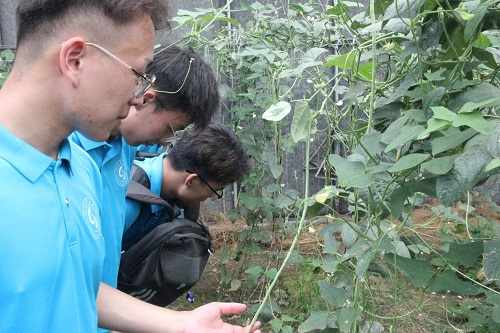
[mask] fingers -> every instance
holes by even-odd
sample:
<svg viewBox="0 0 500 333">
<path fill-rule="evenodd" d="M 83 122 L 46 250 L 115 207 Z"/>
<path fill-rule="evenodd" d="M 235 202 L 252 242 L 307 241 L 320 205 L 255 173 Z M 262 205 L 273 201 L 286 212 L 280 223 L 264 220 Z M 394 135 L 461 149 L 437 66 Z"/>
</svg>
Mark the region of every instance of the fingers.
<svg viewBox="0 0 500 333">
<path fill-rule="evenodd" d="M 251 330 L 250 331 L 250 332 L 257 333 L 261 333 L 261 331 L 259 329 L 261 325 L 262 324 L 258 321 L 256 322 L 255 322 Z M 248 326 L 244 329 L 248 330 Z"/>
<path fill-rule="evenodd" d="M 218 302 L 216 303 L 219 308 L 221 315 L 230 315 L 239 314 L 243 313 L 246 309 L 246 305 L 241 303 L 226 303 Z"/>
</svg>

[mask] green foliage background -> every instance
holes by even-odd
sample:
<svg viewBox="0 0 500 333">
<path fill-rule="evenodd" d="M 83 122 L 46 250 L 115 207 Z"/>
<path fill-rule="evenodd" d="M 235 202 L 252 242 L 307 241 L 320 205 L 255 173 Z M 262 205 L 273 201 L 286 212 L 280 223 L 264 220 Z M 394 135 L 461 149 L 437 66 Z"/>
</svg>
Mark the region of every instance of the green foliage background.
<svg viewBox="0 0 500 333">
<path fill-rule="evenodd" d="M 233 220 L 243 218 L 251 228 L 235 235 L 240 242 L 236 249 L 224 249 L 221 264 L 222 285 L 233 291 L 261 290 L 260 307 L 254 307 L 255 317 L 268 321 L 275 332 L 380 332 L 386 328 L 397 330 L 400 314 L 382 322 L 370 304 L 374 293 L 367 278 L 376 272 L 393 280 L 402 275 L 423 292 L 452 292 L 462 295 L 477 295 L 484 300 L 474 306 L 452 310 L 466 319 L 455 327 L 465 331 L 497 331 L 500 327 L 498 281 L 498 221 L 485 219 L 471 223 L 452 214 L 447 207 L 463 201 L 466 216 L 473 211 L 474 187 L 497 175 L 500 169 L 500 123 L 497 110 L 500 103 L 499 65 L 500 61 L 499 1 L 372 1 L 366 6 L 358 2 L 336 1 L 332 5 L 312 0 L 300 3 L 230 1 L 222 8 L 180 10 L 174 19 L 182 36 L 178 44 L 191 46 L 210 57 L 221 78 L 227 111 L 223 116 L 225 122 L 234 126 L 255 162 L 255 167 L 240 189 L 238 206 L 231 214 Z M 435 207 L 435 214 L 446 218 L 454 227 L 438 236 L 442 238 L 438 248 L 426 242 L 412 220 L 414 208 L 428 197 L 437 199 L 444 205 Z M 285 300 L 287 280 L 280 275 L 290 263 L 299 265 L 308 279 L 308 291 L 300 296 L 301 307 L 285 314 L 279 306 L 289 304 Z M 318 240 L 323 252 L 306 257 L 301 254 L 297 239 L 305 226 L 313 227 L 315 221 L 328 220 Z M 251 262 L 268 244 L 291 232 L 296 235 L 289 252 L 277 250 L 276 259 L 264 264 Z M 296 175 L 295 184 L 284 181 L 284 165 L 303 150 L 305 176 Z M 318 172 L 325 178 L 325 187 L 315 194 L 310 187 L 312 157 L 319 152 L 325 156 Z M 224 264 L 232 260 L 238 261 L 237 269 L 230 272 Z M 475 273 L 484 270 L 485 280 L 477 280 Z M 494 202 L 489 200 L 489 210 L 499 210 Z M 394 287 L 394 308 L 399 297 Z M 262 222 L 270 223 L 273 228 L 263 228 Z"/>
<path fill-rule="evenodd" d="M 238 189 L 238 206 L 231 213 L 232 220 L 244 219 L 250 228 L 235 234 L 239 246 L 221 249 L 219 269 L 222 287 L 246 297 L 258 295 L 259 303 L 250 309 L 275 332 L 368 332 L 397 331 L 401 319 L 412 312 L 398 313 L 398 302 L 402 297 L 397 280 L 405 279 L 419 292 L 451 293 L 475 297 L 460 305 L 446 309 L 447 315 L 463 318 L 458 322 L 449 321 L 450 330 L 466 332 L 500 332 L 500 305 L 499 222 L 486 216 L 471 220 L 477 198 L 474 188 L 489 179 L 497 179 L 500 168 L 500 121 L 498 115 L 500 100 L 500 33 L 499 28 L 500 0 L 448 1 L 443 0 L 371 1 L 365 5 L 350 1 L 272 1 L 252 2 L 227 1 L 224 6 L 180 10 L 174 18 L 179 45 L 188 45 L 207 55 L 220 77 L 222 95 L 225 101 L 224 122 L 233 126 L 254 161 L 254 168 Z M 413 212 L 425 198 L 437 198 L 441 204 L 433 208 L 435 215 L 448 222 L 438 235 L 437 245 L 429 244 L 413 221 Z M 378 314 L 373 301 L 377 291 L 369 281 L 373 274 L 384 277 L 392 288 L 394 315 L 388 318 Z M 328 223 L 316 239 L 321 251 L 311 254 L 301 252 L 298 240 L 304 228 L 313 228 L 319 221 Z M 292 182 L 284 178 L 285 165 L 302 153 L 304 174 L 297 172 Z M 8 73 L 12 52 L 0 52 L 0 88 Z M 310 182 L 313 172 L 324 177 L 324 189 L 313 191 Z M 271 244 L 278 244 L 266 263 L 253 261 Z M 279 241 L 290 233 L 296 235 L 288 251 L 281 250 Z M 488 192 L 481 192 L 491 212 L 500 211 Z M 297 266 L 298 278 L 290 279 L 282 274 L 286 267 Z M 320 155 L 323 161 L 312 170 L 311 160 Z M 457 204 L 465 218 L 450 209 Z"/>
</svg>

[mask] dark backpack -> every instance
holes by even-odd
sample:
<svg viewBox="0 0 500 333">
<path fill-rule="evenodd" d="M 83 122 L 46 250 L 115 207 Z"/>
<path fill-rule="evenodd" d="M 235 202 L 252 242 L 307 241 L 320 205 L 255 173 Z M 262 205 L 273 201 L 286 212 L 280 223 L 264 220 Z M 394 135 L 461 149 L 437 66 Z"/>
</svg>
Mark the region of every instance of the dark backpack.
<svg viewBox="0 0 500 333">
<path fill-rule="evenodd" d="M 122 245 L 122 252 L 118 278 L 118 289 L 146 302 L 161 306 L 165 306 L 171 303 L 197 283 L 207 263 L 209 255 L 213 252 L 209 230 L 206 226 L 188 219 L 175 217 L 179 215 L 179 210 L 149 190 L 150 184 L 148 176 L 140 167 L 133 165 L 131 175 L 131 180 L 127 194 L 128 198 L 141 202 L 141 209 L 139 217 L 124 234 Z M 151 213 L 151 204 L 160 205 L 165 207 L 156 213 Z"/>
</svg>

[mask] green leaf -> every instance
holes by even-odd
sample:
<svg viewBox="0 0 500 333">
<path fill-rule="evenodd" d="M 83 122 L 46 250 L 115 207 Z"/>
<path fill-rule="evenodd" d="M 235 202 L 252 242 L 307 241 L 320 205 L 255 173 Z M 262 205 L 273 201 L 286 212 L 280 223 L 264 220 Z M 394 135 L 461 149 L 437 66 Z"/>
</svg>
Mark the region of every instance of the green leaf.
<svg viewBox="0 0 500 333">
<path fill-rule="evenodd" d="M 372 62 L 367 62 L 369 63 L 364 64 L 357 69 L 357 72 L 366 79 L 369 80 L 373 79 L 372 78 Z"/>
<path fill-rule="evenodd" d="M 436 271 L 432 265 L 428 261 L 406 258 L 393 254 L 386 254 L 385 259 L 392 264 L 399 270 L 405 273 L 410 279 L 415 287 L 417 288 L 425 286 L 428 282 L 436 273 Z"/>
<path fill-rule="evenodd" d="M 278 179 L 281 175 L 283 172 L 283 166 L 281 165 L 274 164 L 270 164 L 269 167 L 272 174 L 275 179 Z"/>
<path fill-rule="evenodd" d="M 363 163 L 359 161 L 349 161 L 337 155 L 333 154 L 329 156 L 329 163 L 335 168 L 335 172 L 338 178 L 339 185 L 348 188 L 353 187 L 364 188 L 370 186 L 374 180 L 372 175 L 365 173 L 365 167 Z"/>
<path fill-rule="evenodd" d="M 477 133 L 474 129 L 470 128 L 466 130 L 455 134 L 448 135 L 441 137 L 433 139 L 431 143 L 432 149 L 432 154 L 435 156 L 443 152 L 456 147 L 464 142 L 469 139 Z"/>
<path fill-rule="evenodd" d="M 311 114 L 308 103 L 303 100 L 301 100 L 296 103 L 295 107 L 294 114 L 291 125 L 291 134 L 292 138 L 295 143 L 308 138 L 309 128 L 311 124 Z"/>
<path fill-rule="evenodd" d="M 444 120 L 451 122 L 456 118 L 457 114 L 449 110 L 445 107 L 441 106 L 434 106 L 430 108 L 432 110 L 434 114 L 434 118 Z"/>
<path fill-rule="evenodd" d="M 460 92 L 452 96 L 448 101 L 448 108 L 453 111 L 457 111 L 468 102 L 480 103 L 486 100 L 494 99 L 500 97 L 500 88 L 486 82 L 466 88 Z M 487 105 L 487 107 L 496 106 L 494 105 Z"/>
<path fill-rule="evenodd" d="M 468 281 L 464 281 L 458 278 L 455 272 L 450 269 L 446 269 L 438 274 L 429 284 L 429 291 L 433 292 L 448 291 L 454 292 L 463 295 L 478 295 L 483 291 L 482 288 Z"/>
<path fill-rule="evenodd" d="M 325 63 L 324 64 L 325 67 L 330 67 L 334 66 L 339 68 L 344 69 L 350 70 L 355 67 L 356 61 L 356 57 L 355 52 L 349 52 L 349 53 L 337 55 L 329 55 L 326 59 Z"/>
<path fill-rule="evenodd" d="M 420 133 L 426 129 L 423 126 L 419 125 L 406 125 L 401 128 L 401 133 L 385 148 L 384 152 L 388 152 L 405 144 L 415 139 L 418 135 Z"/>
<path fill-rule="evenodd" d="M 427 123 L 428 126 L 426 130 L 421 133 L 417 136 L 417 139 L 422 139 L 428 134 L 442 129 L 445 127 L 450 125 L 450 122 L 449 122 L 445 120 L 430 118 Z"/>
<path fill-rule="evenodd" d="M 431 107 L 438 106 L 440 103 L 443 97 L 445 92 L 445 88 L 443 87 L 437 87 L 424 96 L 423 101 L 423 107 L 424 111 L 428 111 Z"/>
<path fill-rule="evenodd" d="M 278 319 L 272 319 L 271 321 L 271 325 L 273 329 L 273 332 L 281 332 L 282 326 L 283 328 L 283 321 L 282 321 Z"/>
<path fill-rule="evenodd" d="M 308 319 L 299 326 L 298 331 L 300 333 L 304 333 L 318 330 L 322 330 L 326 329 L 330 316 L 328 312 L 319 310 L 311 309 L 311 313 Z"/>
<path fill-rule="evenodd" d="M 347 223 L 343 223 L 341 230 L 341 234 L 342 240 L 346 248 L 351 249 L 343 255 L 346 258 L 351 255 L 364 253 L 369 248 L 364 240 L 360 240 L 356 243 L 357 237 L 357 232 Z M 356 245 L 354 248 L 355 243 Z"/>
<path fill-rule="evenodd" d="M 335 235 L 332 233 L 326 233 L 324 237 L 324 248 L 322 252 L 326 254 L 337 254 L 340 244 L 335 238 Z"/>
<path fill-rule="evenodd" d="M 430 157 L 430 154 L 424 153 L 413 153 L 415 154 L 410 154 L 406 155 L 401 158 L 392 166 L 388 169 L 388 172 L 395 173 L 403 171 L 408 169 L 413 168 L 419 165 L 423 162 Z"/>
<path fill-rule="evenodd" d="M 280 194 L 275 200 L 275 204 L 277 208 L 282 209 L 291 206 L 295 204 L 295 200 L 286 195 Z"/>
<path fill-rule="evenodd" d="M 330 257 L 323 259 L 319 260 L 315 260 L 312 262 L 323 270 L 328 273 L 334 273 L 336 269 L 339 264 L 340 264 L 339 260 L 335 257 Z"/>
<path fill-rule="evenodd" d="M 294 8 L 303 13 L 309 13 L 313 11 L 314 9 L 313 7 L 305 5 L 297 4 L 290 4 L 290 6 Z"/>
<path fill-rule="evenodd" d="M 264 112 L 262 116 L 263 119 L 276 122 L 282 120 L 285 116 L 289 114 L 291 110 L 291 106 L 288 102 L 284 101 L 281 101 L 273 105 Z"/>
<path fill-rule="evenodd" d="M 472 45 L 477 48 L 484 49 L 485 49 L 490 46 L 491 46 L 491 42 L 489 38 L 482 33 L 480 33 Z"/>
<path fill-rule="evenodd" d="M 222 21 L 229 23 L 235 26 L 239 26 L 240 24 L 237 20 L 230 18 L 229 18 L 225 16 L 216 16 L 218 17 L 213 17 L 215 20 Z"/>
<path fill-rule="evenodd" d="M 468 102 L 463 105 L 459 110 L 458 113 L 468 113 L 480 108 L 482 108 L 486 106 L 496 105 L 500 104 L 500 97 L 496 97 L 484 101 L 478 102 Z"/>
<path fill-rule="evenodd" d="M 437 197 L 445 205 L 451 206 L 460 200 L 465 192 L 487 177 L 487 175 L 484 171 L 485 167 L 492 159 L 491 155 L 484 148 L 476 147 L 472 149 L 467 150 L 455 160 L 451 174 L 444 175 L 437 178 L 436 185 Z"/>
<path fill-rule="evenodd" d="M 482 23 L 483 18 L 486 12 L 486 8 L 482 7 L 484 8 L 482 8 L 478 10 L 474 10 L 474 17 L 466 22 L 464 30 L 464 38 L 466 42 L 469 42 L 476 32 L 478 25 Z"/>
<path fill-rule="evenodd" d="M 427 162 L 425 162 L 420 166 L 424 169 L 432 173 L 437 175 L 441 175 L 445 174 L 450 171 L 453 167 L 454 162 L 457 157 L 457 155 L 452 155 L 454 156 L 446 156 L 438 158 L 433 159 Z"/>
<path fill-rule="evenodd" d="M 477 267 L 479 264 L 478 258 L 483 254 L 483 243 L 479 241 L 478 242 L 464 243 L 450 243 L 448 252 L 442 254 L 443 258 L 447 259 L 447 260 L 457 264 L 464 265 L 471 267 Z"/>
<path fill-rule="evenodd" d="M 264 275 L 271 279 L 274 279 L 276 277 L 277 273 L 277 269 L 276 268 L 272 268 L 264 272 Z"/>
<path fill-rule="evenodd" d="M 376 251 L 369 251 L 364 253 L 357 257 L 357 261 L 355 270 L 356 274 L 360 278 L 364 276 L 369 266 L 372 261 Z"/>
<path fill-rule="evenodd" d="M 237 291 L 241 286 L 241 281 L 237 279 L 231 279 L 230 287 L 229 291 Z"/>
<path fill-rule="evenodd" d="M 409 14 L 415 12 L 419 8 L 421 4 L 421 0 L 411 0 L 407 1 L 395 1 L 389 6 L 384 14 L 383 19 L 384 21 L 391 18 L 395 18 L 408 17 Z"/>
<path fill-rule="evenodd" d="M 486 241 L 484 244 L 484 252 L 483 257 L 484 273 L 486 278 L 490 280 L 496 280 L 496 281 L 500 280 L 500 240 L 494 240 L 490 241 Z"/>
<path fill-rule="evenodd" d="M 486 121 L 480 111 L 465 113 L 459 113 L 456 119 L 452 122 L 453 127 L 468 126 L 472 128 L 481 133 L 486 134 L 490 133 L 493 129 L 490 123 Z"/>
<path fill-rule="evenodd" d="M 489 162 L 486 166 L 485 168 L 485 172 L 488 172 L 496 168 L 500 167 L 500 158 L 495 158 Z"/>
<path fill-rule="evenodd" d="M 356 321 L 356 320 L 360 318 L 361 314 L 361 309 L 359 308 L 341 308 L 337 310 L 336 309 L 335 313 L 337 317 L 337 324 L 341 332 L 349 332 L 353 331 L 351 329 Z"/>
<path fill-rule="evenodd" d="M 317 282 L 322 292 L 322 296 L 325 297 L 329 304 L 336 308 L 345 306 L 348 302 L 351 297 L 352 299 L 352 291 L 343 288 L 339 288 L 334 286 L 327 281 L 323 280 L 320 280 Z"/>
</svg>

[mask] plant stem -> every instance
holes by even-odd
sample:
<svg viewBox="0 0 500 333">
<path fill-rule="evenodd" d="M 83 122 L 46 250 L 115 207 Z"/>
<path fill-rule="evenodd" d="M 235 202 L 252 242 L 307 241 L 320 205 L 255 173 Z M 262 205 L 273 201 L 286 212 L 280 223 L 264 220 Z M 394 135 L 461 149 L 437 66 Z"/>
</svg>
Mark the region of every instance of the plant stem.
<svg viewBox="0 0 500 333">
<path fill-rule="evenodd" d="M 280 276 L 287 264 L 290 259 L 291 255 L 299 240 L 306 218 L 307 211 L 308 207 L 306 198 L 308 198 L 309 194 L 309 166 L 310 144 L 310 140 L 306 139 L 306 155 L 305 162 L 306 160 L 305 173 L 305 187 L 304 200 L 302 204 L 303 208 L 302 213 L 297 229 L 296 234 L 290 247 L 280 267 L 271 283 L 268 288 L 265 295 L 248 328 L 246 333 L 249 333 L 270 296 L 271 293 Z M 307 138 L 310 138 L 311 128 L 309 127 Z"/>
</svg>

